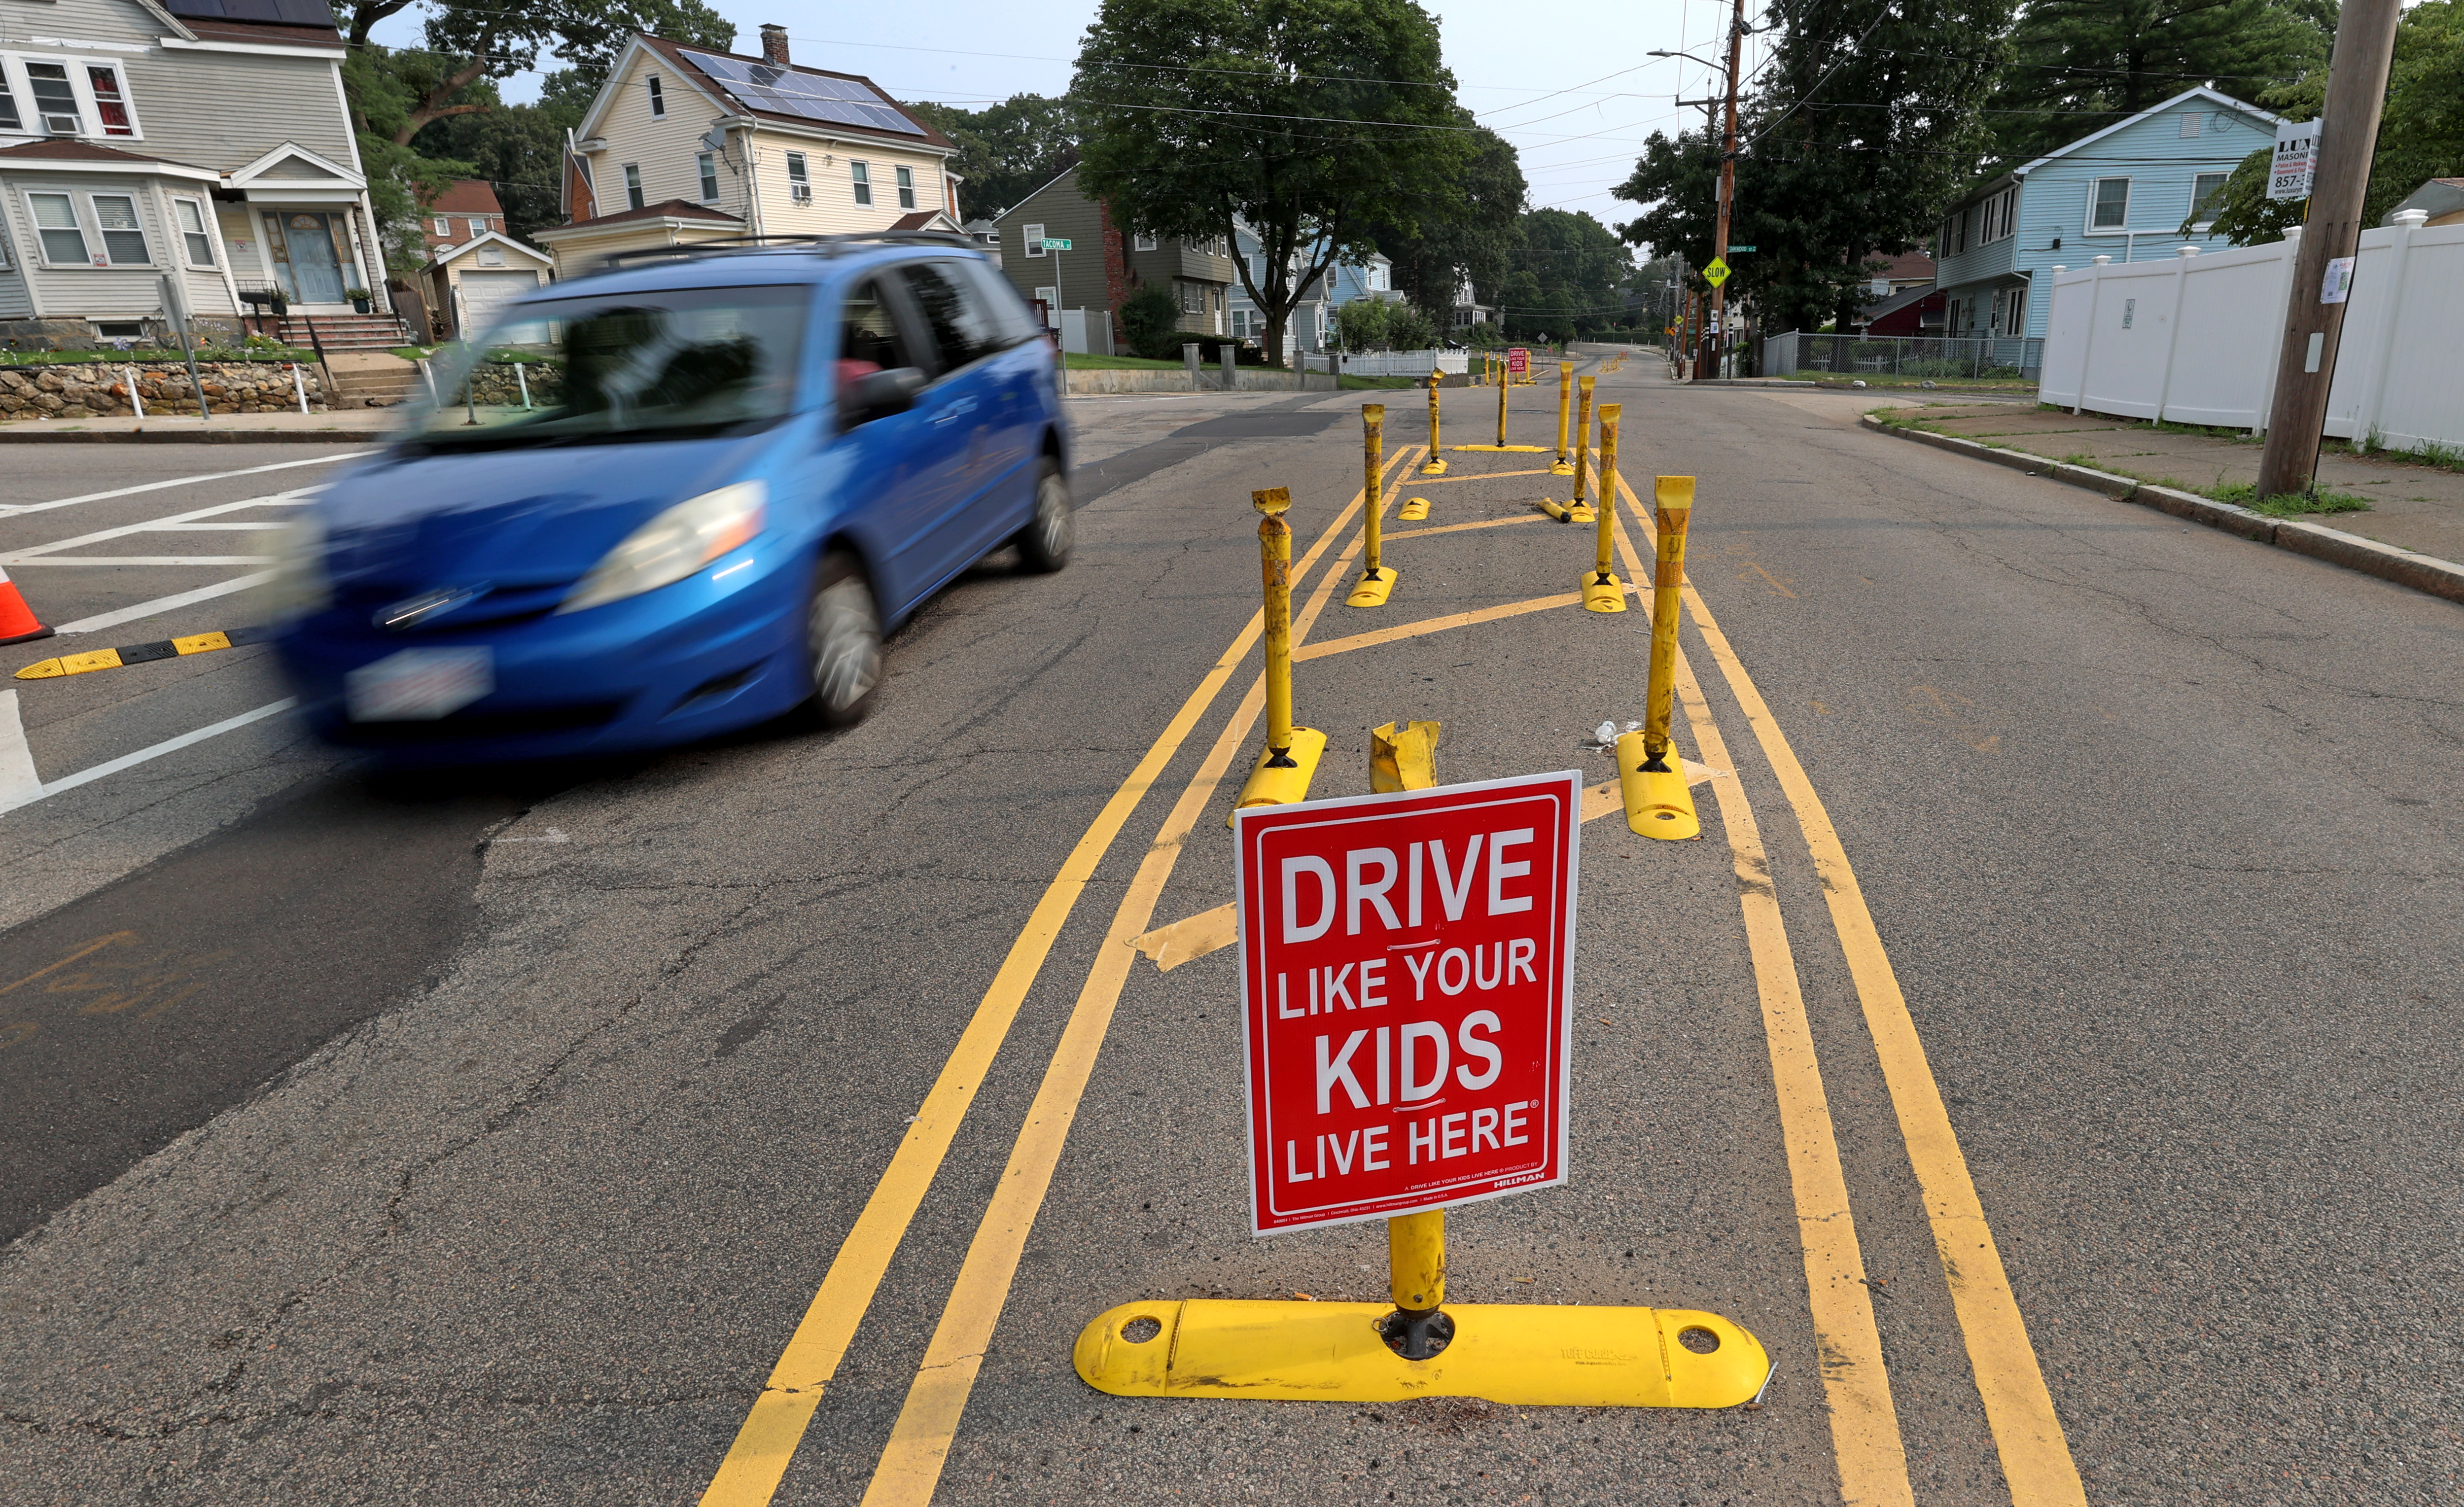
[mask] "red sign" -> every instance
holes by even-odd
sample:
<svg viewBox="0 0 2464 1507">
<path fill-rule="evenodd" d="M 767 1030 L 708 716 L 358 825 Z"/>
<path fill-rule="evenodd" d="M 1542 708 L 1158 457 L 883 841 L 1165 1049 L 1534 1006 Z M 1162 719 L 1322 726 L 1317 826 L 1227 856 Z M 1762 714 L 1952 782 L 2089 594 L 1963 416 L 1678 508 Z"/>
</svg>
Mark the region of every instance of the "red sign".
<svg viewBox="0 0 2464 1507">
<path fill-rule="evenodd" d="M 1566 1181 L 1567 1088 L 1580 802 L 1580 774 L 1567 773 L 1239 811 L 1236 854 L 1253 1228 L 1258 1234 L 1395 1216 Z"/>
<path fill-rule="evenodd" d="M 1507 360 L 1509 375 L 1528 375 L 1530 369 L 1529 352 L 1528 348 L 1520 347 L 1510 347 L 1507 352 Z"/>
</svg>

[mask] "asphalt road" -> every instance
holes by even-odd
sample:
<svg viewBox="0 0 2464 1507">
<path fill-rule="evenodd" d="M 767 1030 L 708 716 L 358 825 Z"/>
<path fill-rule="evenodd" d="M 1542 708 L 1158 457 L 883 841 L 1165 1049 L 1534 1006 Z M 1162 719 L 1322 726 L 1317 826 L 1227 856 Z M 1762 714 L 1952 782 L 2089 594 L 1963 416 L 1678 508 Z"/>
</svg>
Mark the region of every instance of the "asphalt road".
<svg viewBox="0 0 2464 1507">
<path fill-rule="evenodd" d="M 1349 544 L 1361 398 L 1087 400 L 1079 557 L 1049 579 L 987 562 L 898 636 L 875 719 L 839 736 L 752 735 L 636 764 L 413 789 L 371 785 L 268 718 L 0 815 L 14 925 L 0 936 L 0 1086 L 1 1204 L 26 1232 L 0 1257 L 0 1501 L 679 1501 L 708 1487 L 784 1353 L 812 1416 L 772 1498 L 782 1502 L 1409 1501 L 2423 1502 L 2459 1495 L 2457 986 L 2464 610 L 2123 504 L 1855 428 L 1871 394 L 1679 390 L 1634 359 L 1599 382 L 1625 409 L 1623 475 L 1697 475 L 1682 748 L 1705 767 L 1701 841 L 1647 843 L 1610 816 L 1585 828 L 1572 1185 L 1458 1211 L 1448 1247 L 1454 1300 L 1705 1307 L 1751 1328 L 1776 1361 L 1759 1408 L 1723 1411 L 1114 1400 L 1070 1373 L 1077 1328 L 1114 1302 L 1167 1297 L 1376 1299 L 1385 1256 L 1373 1226 L 1253 1241 L 1244 1234 L 1237 1010 L 1228 950 L 1161 973 L 1118 940 L 1228 898 L 1230 778 L 1258 741 L 1241 710 L 1257 654 L 1169 730 L 1256 608 L 1253 487 L 1289 486 L 1299 544 Z M 1331 734 L 1319 793 L 1366 789 L 1366 730 L 1398 716 L 1443 721 L 1442 779 L 1614 766 L 1585 745 L 1595 723 L 1641 716 L 1644 617 L 1537 605 L 1574 587 L 1589 532 L 1537 520 L 1532 456 L 1460 453 L 1423 525 L 1386 525 L 1400 585 L 1385 609 L 1305 608 L 1299 715 Z M 279 699 L 248 650 L 18 687 L 30 748 L 46 782 Z M 98 446 L 76 482 L 11 475 L 11 503 L 188 474 L 161 453 Z M 10 551 L 141 520 L 117 500 L 0 518 Z M 294 472 L 152 495 L 150 518 L 297 485 Z M 1514 439 L 1553 439 L 1553 392 L 1515 392 Z M 1447 393 L 1449 439 L 1485 438 L 1493 395 Z M 798 1325 L 845 1340 L 815 1404 Z M 1347 637 L 1463 613 L 1487 619 L 1346 647 Z M 1419 397 L 1389 398 L 1389 441 L 1412 442 Z M 103 644 L 216 627 L 188 614 Z M 178 588 L 130 579 L 97 613 Z"/>
</svg>

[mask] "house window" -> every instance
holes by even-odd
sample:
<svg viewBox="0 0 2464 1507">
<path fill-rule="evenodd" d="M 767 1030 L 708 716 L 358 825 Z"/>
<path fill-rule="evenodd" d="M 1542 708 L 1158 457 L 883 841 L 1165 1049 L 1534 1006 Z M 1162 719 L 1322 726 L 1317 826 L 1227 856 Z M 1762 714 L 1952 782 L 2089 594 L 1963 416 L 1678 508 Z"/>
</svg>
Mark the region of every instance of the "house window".
<svg viewBox="0 0 2464 1507">
<path fill-rule="evenodd" d="M 2199 173 L 2194 180 L 2193 206 L 2191 219 L 2195 224 L 2203 226 L 2211 223 L 2214 220 L 2213 201 L 2223 189 L 2231 175 L 2227 172 Z"/>
<path fill-rule="evenodd" d="M 139 220 L 132 196 L 96 194 L 91 201 L 110 262 L 114 266 L 150 265 L 152 258 Z"/>
<path fill-rule="evenodd" d="M 1047 316 L 1047 328 L 1059 328 L 1060 290 L 1056 287 L 1039 287 L 1034 290 L 1034 297 L 1045 304 Z"/>
<path fill-rule="evenodd" d="M 2097 179 L 2092 186 L 2089 231 L 2121 230 L 2127 227 L 2131 181 L 2127 176 Z"/>
<path fill-rule="evenodd" d="M 465 222 L 471 236 L 475 237 L 485 234 L 490 228 L 488 218 L 483 216 L 469 218 Z"/>
<path fill-rule="evenodd" d="M 1045 243 L 1045 224 L 1036 223 L 1023 226 L 1023 255 L 1032 258 L 1040 258 L 1047 254 Z"/>
<path fill-rule="evenodd" d="M 71 195 L 63 193 L 31 193 L 29 198 L 45 262 L 54 266 L 83 266 L 89 263 L 89 252 L 74 210 Z"/>
<path fill-rule="evenodd" d="M 104 136 L 130 137 L 135 134 L 133 121 L 128 111 L 120 77 L 114 67 L 88 64 L 86 71 Z"/>
<path fill-rule="evenodd" d="M 2206 118 L 2205 112 L 2186 112 L 2180 117 L 2179 137 L 2187 139 L 2201 136 Z"/>
<path fill-rule="evenodd" d="M 894 169 L 899 207 L 910 209 L 916 207 L 916 198 L 913 169 L 907 166 L 898 166 Z"/>
<path fill-rule="evenodd" d="M 31 62 L 25 65 L 35 115 L 48 134 L 71 136 L 81 134 L 81 117 L 65 65 L 54 63 Z"/>
<path fill-rule="evenodd" d="M 1140 251 L 1153 251 L 1158 249 L 1158 237 L 1151 233 L 1139 233 L 1134 236 L 1134 250 Z"/>
<path fill-rule="evenodd" d="M 654 118 L 663 118 L 666 112 L 662 79 L 657 76 L 649 76 L 647 81 L 647 87 L 650 115 Z"/>
<path fill-rule="evenodd" d="M 22 121 L 14 98 L 10 89 L 5 67 L 0 67 L 0 131 L 22 131 Z"/>
<path fill-rule="evenodd" d="M 853 201 L 856 205 L 869 206 L 873 203 L 869 163 L 862 162 L 850 162 L 850 168 Z"/>
<path fill-rule="evenodd" d="M 212 249 L 212 238 L 208 232 L 202 208 L 197 201 L 175 198 L 172 202 L 179 225 L 188 265 L 199 268 L 210 268 L 215 265 Z"/>
<path fill-rule="evenodd" d="M 441 237 L 450 237 L 451 233 L 450 219 L 444 216 L 435 216 L 432 221 L 432 229 L 434 234 Z"/>
<path fill-rule="evenodd" d="M 719 188 L 715 153 L 703 152 L 696 156 L 700 199 L 706 203 L 714 203 L 719 198 Z"/>
<path fill-rule="evenodd" d="M 812 190 L 809 178 L 806 155 L 801 152 L 787 152 L 785 156 L 786 174 L 789 183 L 791 202 L 797 205 L 809 205 L 812 200 Z"/>
<path fill-rule="evenodd" d="M 1202 285 L 1184 281 L 1181 285 L 1181 311 L 1185 314 L 1201 314 L 1205 312 L 1205 291 Z"/>
<path fill-rule="evenodd" d="M 638 164 L 625 164 L 623 171 L 628 208 L 635 209 L 645 208 L 646 205 L 640 171 Z"/>
</svg>

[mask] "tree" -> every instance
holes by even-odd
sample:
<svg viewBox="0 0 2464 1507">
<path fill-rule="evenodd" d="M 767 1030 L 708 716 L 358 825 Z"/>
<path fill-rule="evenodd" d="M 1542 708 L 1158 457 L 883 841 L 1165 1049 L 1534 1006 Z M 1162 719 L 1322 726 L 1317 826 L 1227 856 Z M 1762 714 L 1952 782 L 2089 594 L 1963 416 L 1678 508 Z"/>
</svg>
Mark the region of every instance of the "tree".
<svg viewBox="0 0 2464 1507">
<path fill-rule="evenodd" d="M 1080 127 L 1072 99 L 1022 93 L 985 109 L 973 111 L 932 101 L 904 102 L 904 107 L 934 125 L 959 146 L 950 167 L 964 180 L 960 201 L 969 216 L 998 216 L 1079 162 Z"/>
<path fill-rule="evenodd" d="M 2397 29 L 2388 94 L 2380 125 L 2363 214 L 2364 224 L 2377 223 L 2431 177 L 2464 175 L 2464 4 L 2456 0 L 2427 0 L 2403 15 Z M 2210 208 L 2214 217 L 2210 231 L 2241 246 L 2276 240 L 2302 221 L 2305 201 L 2266 199 L 2273 150 L 2261 147 L 2240 163 Z M 2322 60 L 2299 79 L 2267 92 L 2258 102 L 2293 120 L 2316 120 L 2323 106 L 2326 71 Z"/>
<path fill-rule="evenodd" d="M 2255 102 L 2263 92 L 2324 58 L 2336 11 L 2332 0 L 2031 0 L 2011 33 L 2011 56 L 1994 98 L 1994 134 L 2001 158 L 2020 163 L 2157 104 L 2204 81 L 2233 97 Z"/>
<path fill-rule="evenodd" d="M 1917 245 L 1973 175 L 1991 143 L 1982 112 L 2010 20 L 2009 0 L 1807 0 L 1777 11 L 1783 33 L 1756 90 L 1742 105 L 1731 240 L 1758 250 L 1735 264 L 1727 299 L 1754 299 L 1768 326 L 1810 328 L 1849 318 L 1873 262 Z M 1684 132 L 1673 139 L 1656 132 L 1617 195 L 1644 207 L 1619 233 L 1699 270 L 1712 255 L 1719 145 L 1705 132 Z"/>
<path fill-rule="evenodd" d="M 1335 321 L 1341 349 L 1348 353 L 1360 353 L 1376 347 L 1386 342 L 1390 324 L 1388 305 L 1374 299 L 1356 298 L 1337 309 Z"/>
<path fill-rule="evenodd" d="M 1437 348 L 1439 325 L 1428 313 L 1409 302 L 1387 304 L 1387 325 L 1385 336 L 1389 348 L 1400 351 L 1431 350 Z"/>
<path fill-rule="evenodd" d="M 1528 188 L 1515 147 L 1491 131 L 1477 126 L 1468 111 L 1458 111 L 1459 122 L 1471 129 L 1455 178 L 1453 203 L 1432 207 L 1410 231 L 1384 223 L 1373 227 L 1370 234 L 1393 265 L 1394 286 L 1422 310 L 1451 311 L 1467 282 L 1480 301 L 1494 302 L 1522 245 L 1522 218 L 1528 207 Z"/>
<path fill-rule="evenodd" d="M 1375 228 L 1416 234 L 1423 214 L 1448 211 L 1466 140 L 1433 17 L 1411 0 L 1105 0 L 1079 54 L 1074 90 L 1085 122 L 1081 181 L 1121 222 L 1144 231 L 1237 242 L 1237 225 L 1258 237 L 1261 258 L 1235 257 L 1243 285 L 1265 318 L 1267 360 L 1281 362 L 1287 321 L 1306 290 L 1340 261 L 1361 262 L 1375 250 Z"/>
<path fill-rule="evenodd" d="M 1633 273 L 1630 253 L 1617 233 L 1591 214 L 1549 208 L 1531 211 L 1521 218 L 1520 250 L 1513 253 L 1514 271 L 1500 282 L 1498 297 L 1507 334 L 1512 338 L 1546 338 L 1560 343 L 1619 322 L 1623 316 L 1624 289 Z"/>
<path fill-rule="evenodd" d="M 349 48 L 355 54 L 368 50 L 374 26 L 419 4 L 427 13 L 423 52 L 440 65 L 422 75 L 416 98 L 407 100 L 392 141 L 402 146 L 432 120 L 495 108 L 495 100 L 467 97 L 464 92 L 482 79 L 501 79 L 535 69 L 543 50 L 577 69 L 595 92 L 632 35 L 641 33 L 717 50 L 732 49 L 736 28 L 702 0 L 533 0 L 517 7 L 499 0 L 349 0 L 337 7 Z"/>
</svg>

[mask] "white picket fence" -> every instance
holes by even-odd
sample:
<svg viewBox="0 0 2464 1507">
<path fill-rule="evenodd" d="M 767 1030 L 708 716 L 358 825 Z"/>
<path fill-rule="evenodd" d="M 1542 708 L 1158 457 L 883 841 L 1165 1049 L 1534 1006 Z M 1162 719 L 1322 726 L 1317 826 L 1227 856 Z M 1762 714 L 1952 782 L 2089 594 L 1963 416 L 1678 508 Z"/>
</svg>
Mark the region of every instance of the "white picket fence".
<svg viewBox="0 0 2464 1507">
<path fill-rule="evenodd" d="M 2039 401 L 2100 413 L 2263 431 L 2272 402 L 2299 231 L 2283 241 L 2202 256 L 2188 247 L 2172 259 L 2057 271 L 2053 279 Z M 2392 450 L 2464 444 L 2464 381 L 2457 376 L 2464 344 L 2464 224 L 2427 229 L 2411 211 L 2405 224 L 2364 231 L 2333 373 L 2325 434 Z"/>
<path fill-rule="evenodd" d="M 1411 352 L 1375 352 L 1339 356 L 1341 373 L 1358 376 L 1425 376 L 1434 368 L 1452 374 L 1463 374 L 1468 370 L 1469 353 L 1459 350 L 1431 350 Z M 1301 357 L 1305 369 L 1323 372 L 1333 369 L 1331 363 L 1338 359 L 1331 354 L 1306 354 Z"/>
</svg>

